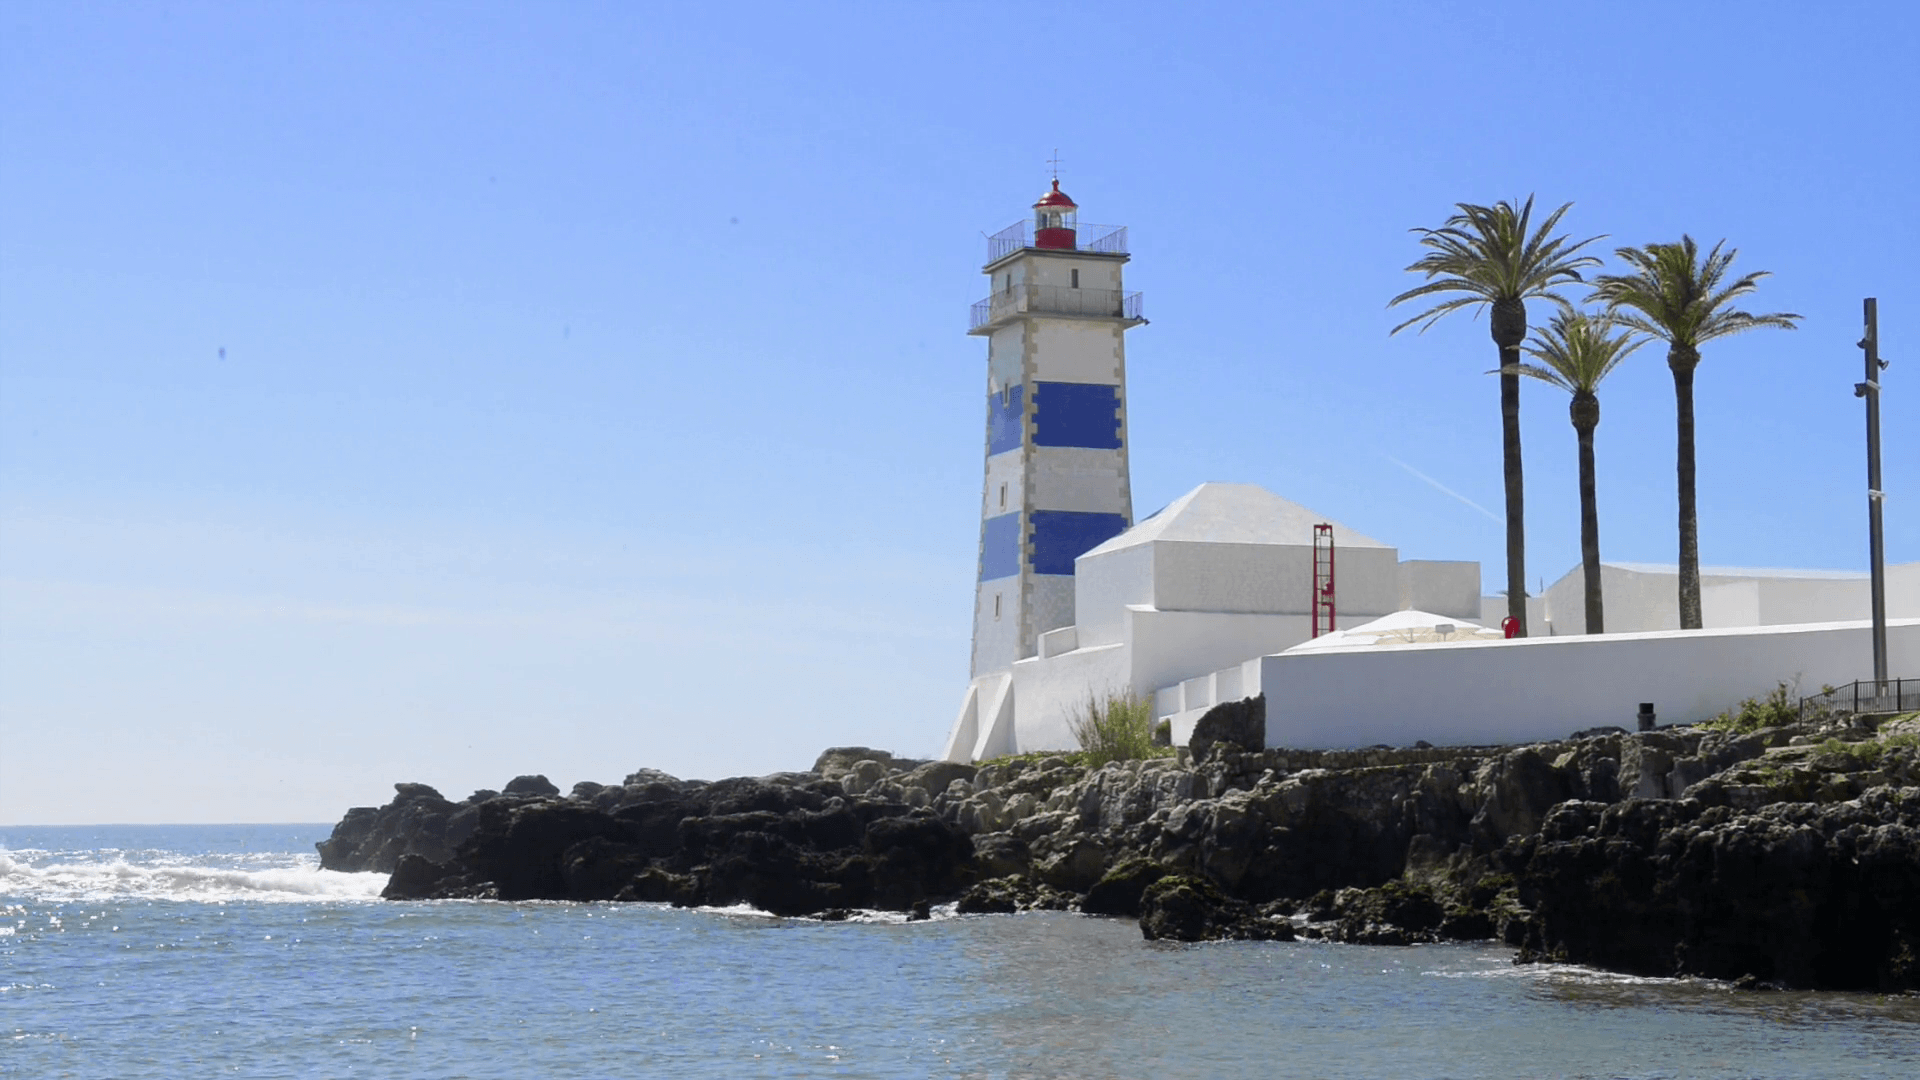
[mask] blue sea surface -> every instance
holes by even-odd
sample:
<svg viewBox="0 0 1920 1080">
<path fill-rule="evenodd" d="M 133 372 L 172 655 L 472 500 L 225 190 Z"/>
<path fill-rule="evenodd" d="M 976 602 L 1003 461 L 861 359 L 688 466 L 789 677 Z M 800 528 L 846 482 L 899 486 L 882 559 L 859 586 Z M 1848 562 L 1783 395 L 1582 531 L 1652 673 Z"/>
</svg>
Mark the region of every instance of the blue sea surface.
<svg viewBox="0 0 1920 1080">
<path fill-rule="evenodd" d="M 1628 978 L 1571 967 L 1515 966 L 1506 947 L 1459 945 L 1389 948 L 1300 943 L 1150 944 L 1132 922 L 1059 913 L 828 923 L 652 905 L 454 902 L 390 903 L 376 899 L 385 876 L 320 872 L 311 847 L 329 827 L 277 825 L 0 828 L 0 1076 L 13 1077 L 762 1077 L 1913 1077 L 1920 1074 L 1920 1000 L 1860 994 L 1740 993 L 1714 982 Z"/>
</svg>

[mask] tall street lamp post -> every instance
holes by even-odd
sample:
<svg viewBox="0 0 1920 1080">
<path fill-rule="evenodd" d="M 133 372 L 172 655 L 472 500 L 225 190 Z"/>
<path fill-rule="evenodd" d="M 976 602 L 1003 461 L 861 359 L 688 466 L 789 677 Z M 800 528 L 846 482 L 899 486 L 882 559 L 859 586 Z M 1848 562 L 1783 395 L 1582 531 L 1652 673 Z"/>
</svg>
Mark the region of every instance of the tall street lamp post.
<svg viewBox="0 0 1920 1080">
<path fill-rule="evenodd" d="M 1873 666 L 1876 698 L 1887 693 L 1888 671 L 1886 625 L 1884 548 L 1882 517 L 1883 492 L 1880 463 L 1879 403 L 1880 392 L 1879 375 L 1889 365 L 1879 357 L 1877 335 L 1877 300 L 1867 297 L 1864 301 L 1864 335 L 1858 344 L 1865 352 L 1865 381 L 1855 386 L 1855 396 L 1865 398 L 1868 466 L 1868 500 L 1870 540 Z"/>
</svg>

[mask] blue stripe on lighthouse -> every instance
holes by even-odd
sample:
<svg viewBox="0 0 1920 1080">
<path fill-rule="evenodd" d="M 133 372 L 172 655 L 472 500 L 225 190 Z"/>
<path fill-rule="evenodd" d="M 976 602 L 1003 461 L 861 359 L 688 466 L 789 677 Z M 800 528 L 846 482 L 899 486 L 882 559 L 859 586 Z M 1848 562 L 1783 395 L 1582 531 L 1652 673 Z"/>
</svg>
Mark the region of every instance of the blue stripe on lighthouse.
<svg viewBox="0 0 1920 1080">
<path fill-rule="evenodd" d="M 1020 514 L 1016 512 L 985 519 L 983 526 L 979 578 L 983 582 L 1019 574 L 1022 556 L 1019 523 Z"/>
<path fill-rule="evenodd" d="M 1119 388 L 1111 385 L 1056 382 L 1037 382 L 1035 386 L 1036 421 L 1035 444 L 1042 446 L 1120 449 Z"/>
<path fill-rule="evenodd" d="M 1074 559 L 1128 528 L 1126 519 L 1120 514 L 1037 510 L 1032 512 L 1033 568 L 1038 574 L 1069 575 L 1074 574 Z"/>
<path fill-rule="evenodd" d="M 1024 440 L 1024 386 L 1009 386 L 1005 392 L 989 393 L 988 454 L 992 455 L 1021 447 Z"/>
</svg>

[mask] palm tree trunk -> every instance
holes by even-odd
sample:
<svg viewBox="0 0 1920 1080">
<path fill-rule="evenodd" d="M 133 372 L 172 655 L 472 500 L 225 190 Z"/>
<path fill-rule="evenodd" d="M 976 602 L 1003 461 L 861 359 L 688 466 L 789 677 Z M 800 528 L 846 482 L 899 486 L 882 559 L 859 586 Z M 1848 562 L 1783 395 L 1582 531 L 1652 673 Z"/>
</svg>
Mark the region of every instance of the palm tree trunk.
<svg viewBox="0 0 1920 1080">
<path fill-rule="evenodd" d="M 1501 404 L 1503 427 L 1503 460 L 1505 488 L 1507 589 L 1509 616 L 1515 623 L 1514 637 L 1526 637 L 1528 633 L 1524 557 L 1525 532 L 1521 440 L 1519 420 L 1520 395 L 1519 376 L 1515 373 L 1521 360 L 1521 348 L 1528 332 L 1524 301 L 1517 297 L 1503 297 L 1490 304 L 1489 331 L 1499 351 Z"/>
<path fill-rule="evenodd" d="M 1520 394 L 1519 375 L 1502 372 L 1500 376 L 1505 494 L 1507 591 L 1509 615 L 1518 624 L 1514 637 L 1526 637 L 1528 633 L 1524 555 L 1525 534 L 1522 459 L 1519 417 Z M 1501 367 L 1509 370 L 1520 363 L 1520 350 L 1517 346 L 1500 349 Z"/>
<path fill-rule="evenodd" d="M 1697 630 L 1703 626 L 1699 570 L 1693 389 L 1693 379 L 1698 360 L 1698 353 L 1682 345 L 1670 350 L 1669 363 L 1675 383 L 1677 426 L 1678 527 L 1679 537 L 1678 594 L 1680 628 Z"/>
<path fill-rule="evenodd" d="M 1596 472 L 1594 462 L 1593 439 L 1599 416 L 1598 400 L 1589 393 L 1583 397 L 1577 394 L 1571 408 L 1578 444 L 1579 489 L 1581 504 L 1581 544 L 1585 593 L 1585 633 L 1604 634 L 1602 579 L 1599 551 Z"/>
</svg>

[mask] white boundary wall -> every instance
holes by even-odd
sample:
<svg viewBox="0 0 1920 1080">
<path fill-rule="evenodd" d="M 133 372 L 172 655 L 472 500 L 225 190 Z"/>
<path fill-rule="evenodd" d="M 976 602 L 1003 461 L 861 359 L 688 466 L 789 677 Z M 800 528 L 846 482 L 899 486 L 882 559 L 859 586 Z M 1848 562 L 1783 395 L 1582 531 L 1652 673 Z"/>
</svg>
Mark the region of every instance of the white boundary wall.
<svg viewBox="0 0 1920 1080">
<path fill-rule="evenodd" d="M 1260 657 L 1258 686 L 1243 686 L 1246 696 L 1265 691 L 1268 746 L 1312 749 L 1411 744 L 1422 739 L 1441 745 L 1501 744 L 1563 738 L 1581 729 L 1613 724 L 1633 731 L 1639 702 L 1653 702 L 1661 724 L 1702 721 L 1783 681 L 1798 681 L 1802 696 L 1871 676 L 1870 622 L 1850 622 L 1520 639 L 1479 643 L 1357 647 Z M 1920 675 L 1920 618 L 1889 620 L 1888 640 L 1891 677 Z"/>
</svg>

